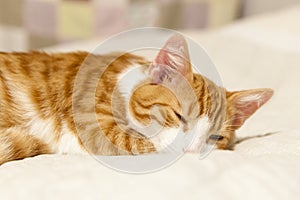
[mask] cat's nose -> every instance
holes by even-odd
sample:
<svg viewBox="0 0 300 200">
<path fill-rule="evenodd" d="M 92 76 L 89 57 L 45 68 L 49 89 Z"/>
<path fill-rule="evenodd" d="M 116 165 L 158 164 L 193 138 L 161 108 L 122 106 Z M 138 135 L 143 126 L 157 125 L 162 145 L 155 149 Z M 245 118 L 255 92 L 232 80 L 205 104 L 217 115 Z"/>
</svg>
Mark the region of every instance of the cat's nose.
<svg viewBox="0 0 300 200">
<path fill-rule="evenodd" d="M 186 133 L 189 129 L 188 124 L 184 124 L 183 127 L 183 132 Z"/>
</svg>

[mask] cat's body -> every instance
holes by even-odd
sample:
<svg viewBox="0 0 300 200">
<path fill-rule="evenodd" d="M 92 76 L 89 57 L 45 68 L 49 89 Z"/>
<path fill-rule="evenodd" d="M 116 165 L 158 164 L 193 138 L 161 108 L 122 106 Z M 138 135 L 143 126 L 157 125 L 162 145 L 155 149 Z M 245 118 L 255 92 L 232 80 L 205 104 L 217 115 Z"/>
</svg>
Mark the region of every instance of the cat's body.
<svg viewBox="0 0 300 200">
<path fill-rule="evenodd" d="M 200 136 L 205 138 L 205 144 L 215 140 L 219 148 L 226 148 L 233 138 L 235 130 L 241 126 L 248 117 L 252 114 L 272 96 L 272 90 L 265 89 L 236 92 L 228 92 L 201 75 L 192 73 L 191 66 L 187 61 L 188 57 L 188 51 L 184 39 L 177 35 L 171 38 L 163 49 L 180 47 L 184 55 L 170 54 L 162 49 L 154 63 L 150 62 L 141 57 L 130 54 L 91 55 L 86 52 L 47 54 L 41 52 L 19 53 L 0 53 L 0 164 L 12 160 L 48 153 L 89 153 L 103 155 L 141 154 L 161 151 L 168 147 L 179 131 L 187 135 L 191 132 L 199 132 L 185 151 L 198 151 L 201 147 Z M 149 137 L 142 127 L 151 125 L 155 121 L 161 128 L 159 135 Z M 177 77 L 179 73 L 185 78 Z M 153 109 L 154 104 L 159 109 Z"/>
</svg>

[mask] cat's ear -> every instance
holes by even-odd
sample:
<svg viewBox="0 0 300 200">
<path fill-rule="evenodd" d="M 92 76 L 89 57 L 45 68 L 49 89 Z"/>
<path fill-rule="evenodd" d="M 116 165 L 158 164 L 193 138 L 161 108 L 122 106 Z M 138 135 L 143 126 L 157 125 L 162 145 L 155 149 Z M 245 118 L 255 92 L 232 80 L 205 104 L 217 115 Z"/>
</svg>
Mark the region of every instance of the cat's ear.
<svg viewBox="0 0 300 200">
<path fill-rule="evenodd" d="M 233 92 L 227 92 L 227 101 L 228 107 L 227 112 L 231 115 L 230 117 L 231 125 L 236 129 L 243 125 L 246 120 L 253 114 L 272 97 L 273 93 L 273 89 L 254 89 L 252 90 L 248 90 Z"/>
<path fill-rule="evenodd" d="M 174 83 L 174 80 L 178 79 L 178 74 L 180 74 L 186 79 L 190 82 L 192 82 L 193 78 L 192 68 L 191 67 L 189 55 L 187 42 L 183 36 L 179 34 L 174 34 L 176 35 L 171 36 L 163 47 L 159 52 L 155 59 L 149 68 L 149 72 L 151 79 L 153 83 L 158 84 L 163 82 L 167 80 Z"/>
</svg>

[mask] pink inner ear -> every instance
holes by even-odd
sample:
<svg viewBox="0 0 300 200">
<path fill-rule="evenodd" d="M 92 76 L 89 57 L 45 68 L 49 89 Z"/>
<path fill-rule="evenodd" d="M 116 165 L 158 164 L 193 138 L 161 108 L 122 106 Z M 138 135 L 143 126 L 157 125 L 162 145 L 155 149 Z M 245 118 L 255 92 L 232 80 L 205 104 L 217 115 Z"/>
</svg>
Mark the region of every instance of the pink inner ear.
<svg viewBox="0 0 300 200">
<path fill-rule="evenodd" d="M 154 83 L 162 83 L 167 77 L 169 81 L 173 79 L 176 71 L 183 75 L 186 79 L 190 80 L 192 75 L 187 44 L 183 36 L 176 34 L 171 37 L 160 51 L 154 61 L 149 68 L 150 74 Z"/>
<path fill-rule="evenodd" d="M 236 108 L 241 112 L 239 113 L 243 113 L 241 114 L 246 117 L 246 116 L 250 116 L 251 115 L 258 110 L 259 106 L 260 107 L 258 102 L 254 101 L 249 101 L 251 102 L 244 102 L 244 105 L 243 103 L 239 104 L 237 104 Z"/>
<path fill-rule="evenodd" d="M 237 113 L 234 116 L 234 118 L 233 125 L 237 126 L 241 126 L 245 121 L 247 119 L 258 110 L 259 106 L 258 106 L 257 102 L 244 102 L 244 104 L 236 104 Z"/>
<path fill-rule="evenodd" d="M 152 79 L 152 83 L 157 84 L 159 84 L 163 82 L 164 80 L 169 79 L 169 80 L 171 79 L 170 76 L 173 72 L 172 71 L 169 67 L 165 65 L 155 64 L 151 64 L 150 69 L 151 67 L 150 72 Z"/>
<path fill-rule="evenodd" d="M 263 105 L 272 97 L 273 93 L 274 92 L 270 89 L 261 89 L 257 90 L 253 90 L 237 92 L 237 94 L 234 98 L 234 105 L 236 109 L 236 113 L 234 117 L 233 125 L 237 126 L 241 126 L 245 121 L 247 119 L 253 114 Z"/>
</svg>

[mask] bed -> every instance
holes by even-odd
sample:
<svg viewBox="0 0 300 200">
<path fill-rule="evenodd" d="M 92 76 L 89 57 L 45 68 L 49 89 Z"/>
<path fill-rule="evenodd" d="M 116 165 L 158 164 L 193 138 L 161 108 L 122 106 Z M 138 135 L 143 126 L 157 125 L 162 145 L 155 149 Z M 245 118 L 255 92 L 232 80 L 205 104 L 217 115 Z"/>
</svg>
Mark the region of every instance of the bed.
<svg viewBox="0 0 300 200">
<path fill-rule="evenodd" d="M 235 90 L 262 87 L 269 87 L 275 89 L 275 94 L 271 101 L 258 111 L 237 133 L 239 138 L 247 138 L 236 145 L 234 151 L 228 150 L 216 150 L 212 152 L 204 159 L 199 160 L 198 156 L 191 154 L 185 155 L 172 165 L 157 172 L 141 175 L 121 173 L 106 167 L 98 162 L 90 156 L 76 155 L 44 155 L 17 161 L 10 162 L 0 166 L 0 199 L 141 199 L 145 200 L 162 199 L 267 199 L 300 199 L 300 193 L 300 94 L 299 89 L 300 81 L 299 77 L 300 71 L 300 4 L 291 8 L 242 20 L 218 30 L 205 32 L 197 31 L 185 31 L 184 33 L 203 45 L 216 65 L 225 86 L 231 90 Z M 48 51 L 85 50 L 92 50 L 95 40 L 47 48 Z M 264 138 L 256 136 L 267 134 Z"/>
</svg>

